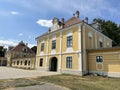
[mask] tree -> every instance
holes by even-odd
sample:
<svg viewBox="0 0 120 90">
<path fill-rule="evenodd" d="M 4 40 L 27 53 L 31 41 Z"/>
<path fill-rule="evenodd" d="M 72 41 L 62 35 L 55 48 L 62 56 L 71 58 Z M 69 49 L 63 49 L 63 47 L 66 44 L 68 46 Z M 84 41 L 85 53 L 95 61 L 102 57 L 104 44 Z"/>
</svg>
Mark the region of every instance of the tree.
<svg viewBox="0 0 120 90">
<path fill-rule="evenodd" d="M 4 57 L 5 56 L 6 50 L 3 46 L 0 46 L 0 57 Z"/>
<path fill-rule="evenodd" d="M 31 49 L 34 53 L 35 51 L 35 55 L 37 51 L 37 46 L 33 46 Z"/>
<path fill-rule="evenodd" d="M 116 23 L 109 20 L 107 21 L 104 20 L 99 18 L 97 20 L 96 18 L 92 21 L 96 21 L 101 24 L 102 33 L 104 34 L 113 40 L 113 46 L 120 46 L 120 25 L 119 27 Z"/>
</svg>

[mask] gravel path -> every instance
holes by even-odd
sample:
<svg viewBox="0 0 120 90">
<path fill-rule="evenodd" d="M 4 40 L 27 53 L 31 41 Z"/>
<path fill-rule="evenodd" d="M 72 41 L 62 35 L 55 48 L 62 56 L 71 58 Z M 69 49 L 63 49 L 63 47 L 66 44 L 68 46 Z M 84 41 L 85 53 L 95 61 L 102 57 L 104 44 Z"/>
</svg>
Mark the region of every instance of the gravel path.
<svg viewBox="0 0 120 90">
<path fill-rule="evenodd" d="M 45 83 L 47 84 L 33 86 L 21 87 L 16 88 L 4 89 L 7 90 L 70 90 L 70 89 L 57 85 L 52 84 L 48 83 Z"/>
<path fill-rule="evenodd" d="M 36 70 L 27 70 L 14 68 L 8 67 L 0 67 L 0 79 L 11 79 L 22 78 L 35 77 L 40 76 L 44 76 L 57 75 L 61 73 L 55 72 L 44 71 Z"/>
</svg>

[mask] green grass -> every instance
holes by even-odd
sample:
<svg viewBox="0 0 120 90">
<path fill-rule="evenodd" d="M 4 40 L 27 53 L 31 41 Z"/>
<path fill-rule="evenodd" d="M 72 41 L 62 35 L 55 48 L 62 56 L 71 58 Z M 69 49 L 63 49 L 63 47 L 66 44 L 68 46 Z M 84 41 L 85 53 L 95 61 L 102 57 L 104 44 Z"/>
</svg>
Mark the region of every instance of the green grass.
<svg viewBox="0 0 120 90">
<path fill-rule="evenodd" d="M 86 76 L 82 77 L 73 75 L 68 75 L 64 74 L 62 75 L 48 76 L 33 78 L 21 79 L 5 80 L 0 80 L 0 90 L 5 88 L 14 87 L 23 87 L 37 85 L 41 85 L 47 83 L 52 83 L 62 86 L 69 88 L 73 90 L 120 90 L 120 78 L 112 78 L 97 76 L 98 77 L 92 76 Z"/>
</svg>

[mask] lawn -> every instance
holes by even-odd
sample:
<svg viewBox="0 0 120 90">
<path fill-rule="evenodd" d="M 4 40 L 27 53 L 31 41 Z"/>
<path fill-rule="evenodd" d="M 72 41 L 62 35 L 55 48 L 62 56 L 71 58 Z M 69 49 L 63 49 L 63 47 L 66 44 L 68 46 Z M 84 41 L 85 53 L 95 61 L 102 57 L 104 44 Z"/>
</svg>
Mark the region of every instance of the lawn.
<svg viewBox="0 0 120 90">
<path fill-rule="evenodd" d="M 27 86 L 40 85 L 46 83 L 52 83 L 63 86 L 69 88 L 73 90 L 120 90 L 120 78 L 112 78 L 97 76 L 86 76 L 82 77 L 73 75 L 68 75 L 65 74 L 61 75 L 49 76 L 41 77 L 33 78 L 21 79 L 5 80 L 0 80 L 0 90 L 5 88 L 14 87 L 23 87 Z"/>
</svg>

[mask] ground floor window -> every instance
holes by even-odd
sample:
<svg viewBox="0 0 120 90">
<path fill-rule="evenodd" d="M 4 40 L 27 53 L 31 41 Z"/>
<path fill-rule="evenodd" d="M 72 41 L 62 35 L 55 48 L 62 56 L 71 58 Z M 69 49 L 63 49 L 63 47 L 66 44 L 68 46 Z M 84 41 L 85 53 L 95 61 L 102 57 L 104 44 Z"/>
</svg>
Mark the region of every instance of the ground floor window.
<svg viewBox="0 0 120 90">
<path fill-rule="evenodd" d="M 98 63 L 102 63 L 103 61 L 103 57 L 101 56 L 96 56 L 96 62 Z"/>
<path fill-rule="evenodd" d="M 66 57 L 66 68 L 72 68 L 72 57 Z"/>
<path fill-rule="evenodd" d="M 19 65 L 19 61 L 17 61 L 17 65 Z"/>
<path fill-rule="evenodd" d="M 40 58 L 39 66 L 43 66 L 43 58 Z"/>
<path fill-rule="evenodd" d="M 27 60 L 25 60 L 24 65 L 27 65 Z"/>
</svg>

